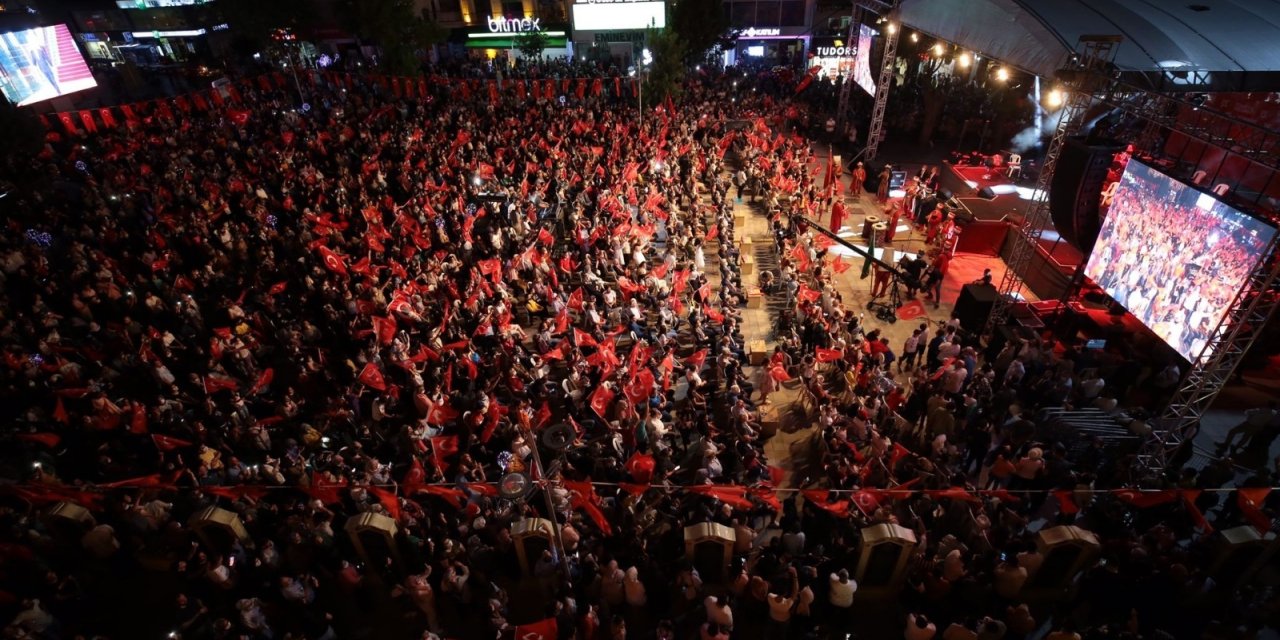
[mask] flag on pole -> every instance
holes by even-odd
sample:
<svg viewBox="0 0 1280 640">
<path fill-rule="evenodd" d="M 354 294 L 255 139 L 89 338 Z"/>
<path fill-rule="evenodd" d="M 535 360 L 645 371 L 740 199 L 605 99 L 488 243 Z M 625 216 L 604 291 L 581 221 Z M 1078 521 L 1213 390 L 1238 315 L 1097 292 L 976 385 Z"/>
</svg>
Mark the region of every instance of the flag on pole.
<svg viewBox="0 0 1280 640">
<path fill-rule="evenodd" d="M 860 277 L 861 279 L 865 279 L 870 276 L 873 262 L 873 257 L 875 250 L 875 235 L 874 231 L 870 236 L 868 249 L 865 257 L 862 271 Z"/>
</svg>

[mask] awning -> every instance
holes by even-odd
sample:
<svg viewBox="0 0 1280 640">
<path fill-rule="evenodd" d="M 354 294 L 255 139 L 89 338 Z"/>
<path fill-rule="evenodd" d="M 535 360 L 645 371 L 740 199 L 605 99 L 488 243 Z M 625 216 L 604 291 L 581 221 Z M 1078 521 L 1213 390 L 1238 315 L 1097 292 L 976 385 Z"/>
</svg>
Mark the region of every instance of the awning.
<svg viewBox="0 0 1280 640">
<path fill-rule="evenodd" d="M 499 49 L 518 48 L 521 44 L 518 38 L 485 38 L 481 39 L 471 38 L 466 41 L 466 47 L 470 48 L 485 49 Z M 545 48 L 549 49 L 566 48 L 567 37 L 546 37 Z"/>
</svg>

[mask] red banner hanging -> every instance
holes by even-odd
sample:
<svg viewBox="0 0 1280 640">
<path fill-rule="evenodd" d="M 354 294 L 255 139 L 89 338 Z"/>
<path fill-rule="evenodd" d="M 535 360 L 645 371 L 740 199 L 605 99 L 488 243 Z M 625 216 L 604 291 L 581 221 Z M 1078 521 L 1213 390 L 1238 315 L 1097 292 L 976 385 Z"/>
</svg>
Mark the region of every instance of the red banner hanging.
<svg viewBox="0 0 1280 640">
<path fill-rule="evenodd" d="M 67 112 L 58 113 L 58 117 L 68 134 L 76 135 L 78 131 L 71 114 Z"/>
<path fill-rule="evenodd" d="M 98 110 L 99 115 L 105 126 L 114 128 L 118 124 L 110 108 L 104 107 Z"/>
<path fill-rule="evenodd" d="M 93 111 L 85 110 L 78 113 L 86 131 L 90 133 L 95 133 L 97 129 L 96 123 L 93 117 Z"/>
</svg>

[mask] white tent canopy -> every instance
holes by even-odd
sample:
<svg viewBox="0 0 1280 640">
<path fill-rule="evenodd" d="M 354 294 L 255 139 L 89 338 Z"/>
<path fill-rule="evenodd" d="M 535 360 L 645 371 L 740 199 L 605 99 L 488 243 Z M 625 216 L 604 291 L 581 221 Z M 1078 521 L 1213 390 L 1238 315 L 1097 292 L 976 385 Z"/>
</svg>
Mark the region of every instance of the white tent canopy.
<svg viewBox="0 0 1280 640">
<path fill-rule="evenodd" d="M 903 24 L 1048 78 L 1065 63 L 1082 35 L 1120 35 L 1124 40 L 1117 50 L 1116 65 L 1129 82 L 1164 91 L 1280 91 L 1280 0 L 902 0 L 898 18 Z"/>
</svg>

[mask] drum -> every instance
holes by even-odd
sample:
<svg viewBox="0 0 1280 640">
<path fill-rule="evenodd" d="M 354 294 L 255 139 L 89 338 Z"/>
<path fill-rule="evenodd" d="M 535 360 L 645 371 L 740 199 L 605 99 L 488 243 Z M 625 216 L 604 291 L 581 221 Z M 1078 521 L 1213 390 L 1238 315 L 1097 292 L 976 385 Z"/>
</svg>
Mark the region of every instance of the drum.
<svg viewBox="0 0 1280 640">
<path fill-rule="evenodd" d="M 876 246 L 883 246 L 885 237 L 888 229 L 888 224 L 885 222 L 876 222 L 872 228 L 876 238 L 875 242 Z"/>
<path fill-rule="evenodd" d="M 865 240 L 870 240 L 875 225 L 881 222 L 880 217 L 875 215 L 868 215 L 865 219 L 861 237 Z"/>
</svg>

